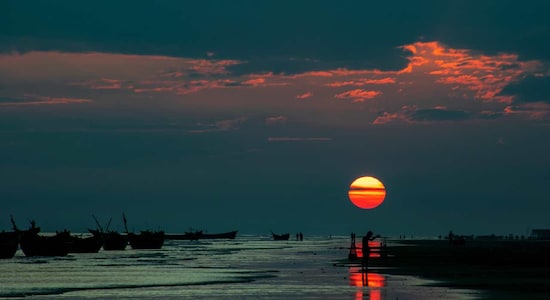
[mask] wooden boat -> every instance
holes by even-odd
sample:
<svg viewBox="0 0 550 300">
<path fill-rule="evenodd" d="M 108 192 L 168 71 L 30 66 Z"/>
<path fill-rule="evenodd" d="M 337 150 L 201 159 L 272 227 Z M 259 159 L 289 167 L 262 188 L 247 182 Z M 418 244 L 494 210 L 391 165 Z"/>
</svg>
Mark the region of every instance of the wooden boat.
<svg viewBox="0 0 550 300">
<path fill-rule="evenodd" d="M 133 249 L 161 249 L 163 245 L 164 241 L 164 231 L 153 231 L 145 230 L 147 231 L 142 231 L 138 234 L 132 233 L 128 233 L 128 239 L 129 243 Z"/>
<path fill-rule="evenodd" d="M 203 233 L 200 237 L 200 239 L 235 239 L 238 231 L 236 230 L 234 231 L 233 231 L 222 233 L 217 233 L 213 234 Z"/>
<path fill-rule="evenodd" d="M 166 240 L 167 239 L 174 240 L 199 240 L 203 235 L 202 231 L 188 231 L 190 232 L 186 232 L 183 234 L 175 234 L 165 235 Z"/>
<path fill-rule="evenodd" d="M 123 235 L 117 231 L 113 231 L 109 230 L 110 224 L 112 219 L 110 219 L 105 227 L 101 226 L 101 225 L 95 216 L 92 216 L 96 223 L 98 229 L 88 229 L 90 233 L 95 236 L 99 236 L 102 238 L 103 250 L 111 251 L 112 250 L 125 250 L 128 243 L 128 239 L 127 235 Z"/>
<path fill-rule="evenodd" d="M 97 253 L 103 245 L 103 239 L 101 235 L 94 235 L 92 232 L 93 236 L 86 237 L 71 235 L 69 239 L 69 253 Z"/>
<path fill-rule="evenodd" d="M 0 231 L 0 259 L 12 258 L 15 254 L 18 248 L 19 241 L 18 238 L 18 234 L 16 231 L 10 232 L 6 232 L 2 231 L 1 233 Z"/>
<path fill-rule="evenodd" d="M 273 240 L 289 240 L 290 235 L 289 233 L 278 235 L 280 234 L 276 234 L 272 232 Z"/>
<path fill-rule="evenodd" d="M 20 245 L 21 249 L 26 256 L 66 256 L 68 253 L 70 240 L 70 236 L 66 234 L 57 234 L 53 236 L 42 236 L 38 234 L 40 232 L 40 228 L 35 226 L 35 222 L 31 220 L 31 227 L 27 230 L 20 230 L 15 226 L 15 222 L 12 221 L 15 231 L 17 231 L 20 237 Z"/>
<path fill-rule="evenodd" d="M 128 243 L 128 239 L 127 235 L 124 235 L 116 231 L 112 231 L 104 232 L 98 230 L 88 229 L 92 234 L 96 236 L 100 236 L 102 240 L 103 250 L 109 251 L 114 250 L 125 250 Z"/>
<path fill-rule="evenodd" d="M 164 235 L 164 231 L 161 230 L 157 231 L 150 231 L 148 230 L 142 231 L 138 234 L 129 232 L 127 226 L 127 221 L 125 216 L 123 213 L 123 219 L 126 232 L 128 236 L 128 241 L 132 249 L 161 249 L 163 245 L 165 237 Z"/>
</svg>

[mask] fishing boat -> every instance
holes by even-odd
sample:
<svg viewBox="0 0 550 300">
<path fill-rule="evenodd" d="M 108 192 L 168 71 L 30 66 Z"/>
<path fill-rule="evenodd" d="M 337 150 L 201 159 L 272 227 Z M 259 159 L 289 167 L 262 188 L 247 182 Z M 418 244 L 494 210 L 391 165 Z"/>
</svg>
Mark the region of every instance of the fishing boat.
<svg viewBox="0 0 550 300">
<path fill-rule="evenodd" d="M 3 231 L 1 232 L 0 233 L 0 259 L 12 258 L 15 254 L 18 248 L 19 241 L 18 240 L 18 234 L 16 231 L 8 232 Z"/>
<path fill-rule="evenodd" d="M 103 239 L 101 235 L 94 235 L 92 232 L 92 236 L 83 237 L 82 235 L 78 236 L 74 235 L 70 235 L 69 242 L 69 253 L 97 253 L 103 245 Z"/>
<path fill-rule="evenodd" d="M 273 240 L 278 240 L 276 241 L 285 240 L 289 240 L 290 235 L 289 233 L 283 234 L 276 234 L 272 232 Z"/>
<path fill-rule="evenodd" d="M 161 230 L 157 231 L 152 231 L 148 230 L 142 231 L 138 234 L 128 231 L 127 225 L 127 221 L 125 216 L 123 213 L 123 219 L 126 232 L 128 237 L 128 241 L 132 249 L 161 249 L 163 245 L 165 237 L 164 235 L 164 231 Z"/>
<path fill-rule="evenodd" d="M 127 235 L 124 235 L 116 231 L 113 231 L 109 229 L 112 219 L 110 219 L 105 227 L 101 225 L 95 216 L 93 216 L 96 223 L 98 229 L 88 229 L 90 233 L 95 236 L 99 236 L 102 238 L 103 250 L 111 251 L 114 250 L 125 250 L 128 243 L 128 239 Z"/>
<path fill-rule="evenodd" d="M 31 223 L 31 227 L 27 230 L 19 230 L 12 219 L 12 223 L 16 232 L 18 232 L 20 239 L 20 247 L 24 254 L 29 257 L 34 256 L 66 256 L 69 250 L 70 236 L 66 234 L 57 234 L 53 236 L 45 236 L 39 235 L 40 227 L 36 227 L 34 220 Z"/>
<path fill-rule="evenodd" d="M 204 233 L 200 236 L 200 239 L 235 239 L 238 231 L 236 230 L 234 231 L 233 231 L 222 233 L 216 233 L 212 234 Z"/>
<path fill-rule="evenodd" d="M 171 240 L 194 240 L 194 241 L 198 240 L 203 237 L 203 232 L 201 231 L 189 231 L 182 234 L 173 234 L 165 235 L 165 238 Z"/>
</svg>

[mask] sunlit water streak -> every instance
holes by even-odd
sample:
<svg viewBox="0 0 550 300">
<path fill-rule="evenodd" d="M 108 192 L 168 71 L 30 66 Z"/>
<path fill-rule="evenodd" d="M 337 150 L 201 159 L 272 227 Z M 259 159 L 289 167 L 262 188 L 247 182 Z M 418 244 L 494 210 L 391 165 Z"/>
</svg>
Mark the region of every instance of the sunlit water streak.
<svg viewBox="0 0 550 300">
<path fill-rule="evenodd" d="M 103 251 L 93 254 L 72 254 L 66 257 L 50 258 L 26 258 L 19 250 L 14 259 L 0 260 L 0 298 L 55 299 L 256 299 L 451 299 L 477 298 L 478 294 L 474 291 L 424 286 L 428 282 L 409 276 L 385 276 L 381 270 L 368 275 L 367 286 L 361 285 L 361 275 L 356 268 L 343 266 L 334 263 L 347 256 L 348 237 L 307 237 L 303 242 L 293 241 L 271 241 L 269 237 L 251 236 L 238 236 L 236 240 L 184 241 L 167 241 L 162 250 L 148 250 Z"/>
</svg>

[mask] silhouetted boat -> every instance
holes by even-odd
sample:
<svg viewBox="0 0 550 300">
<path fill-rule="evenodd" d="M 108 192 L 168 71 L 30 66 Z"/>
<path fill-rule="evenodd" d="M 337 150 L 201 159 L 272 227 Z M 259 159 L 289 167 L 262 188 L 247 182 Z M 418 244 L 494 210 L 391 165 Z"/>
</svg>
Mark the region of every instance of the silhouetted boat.
<svg viewBox="0 0 550 300">
<path fill-rule="evenodd" d="M 217 233 L 213 234 L 203 233 L 200 237 L 200 239 L 235 239 L 238 231 L 236 230 L 234 231 L 233 231 L 222 233 Z"/>
<path fill-rule="evenodd" d="M 142 231 L 138 234 L 129 232 L 127 227 L 127 223 L 125 215 L 123 213 L 123 219 L 126 232 L 128 236 L 128 241 L 132 248 L 133 249 L 161 249 L 163 245 L 165 237 L 164 235 L 164 231 L 160 230 L 161 231 L 150 231 L 148 230 Z"/>
<path fill-rule="evenodd" d="M 202 231 L 188 231 L 190 232 L 186 232 L 183 234 L 175 234 L 165 235 L 166 240 L 167 239 L 174 240 L 197 240 L 201 238 L 202 238 L 203 234 Z"/>
<path fill-rule="evenodd" d="M 66 234 L 57 234 L 53 236 L 40 236 L 38 233 L 40 232 L 40 228 L 35 226 L 35 222 L 31 220 L 31 227 L 27 230 L 19 230 L 12 218 L 12 222 L 15 231 L 20 235 L 20 245 L 21 249 L 26 256 L 66 256 L 68 253 L 70 240 L 70 236 Z"/>
<path fill-rule="evenodd" d="M 278 235 L 280 234 L 276 234 L 272 232 L 273 240 L 289 240 L 290 235 L 289 233 Z"/>
<path fill-rule="evenodd" d="M 128 243 L 128 238 L 127 236 L 115 231 L 103 232 L 98 230 L 88 229 L 93 235 L 100 236 L 102 239 L 103 250 L 111 251 L 112 250 L 125 250 Z"/>
<path fill-rule="evenodd" d="M 116 231 L 109 230 L 111 220 L 110 218 L 105 228 L 101 225 L 95 216 L 92 216 L 96 223 L 98 230 L 88 229 L 90 233 L 91 233 L 95 236 L 99 236 L 102 238 L 103 250 L 111 251 L 112 250 L 125 250 L 128 243 L 128 239 L 127 235 L 123 235 Z"/>
<path fill-rule="evenodd" d="M 0 259 L 11 258 L 14 256 L 18 248 L 19 241 L 18 238 L 18 234 L 16 231 L 10 232 L 6 232 L 2 231 L 1 233 L 0 231 Z"/>
<path fill-rule="evenodd" d="M 97 253 L 103 245 L 103 239 L 101 235 L 97 235 L 92 232 L 92 236 L 86 237 L 70 235 L 69 240 L 69 253 Z"/>
</svg>

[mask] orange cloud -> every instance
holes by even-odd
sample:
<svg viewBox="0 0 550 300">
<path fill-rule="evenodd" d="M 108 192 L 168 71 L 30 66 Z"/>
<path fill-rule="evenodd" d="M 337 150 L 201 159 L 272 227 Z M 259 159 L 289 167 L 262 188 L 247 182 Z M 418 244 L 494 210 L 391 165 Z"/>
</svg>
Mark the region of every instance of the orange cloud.
<svg viewBox="0 0 550 300">
<path fill-rule="evenodd" d="M 396 78 L 390 77 L 385 77 L 387 78 L 375 79 L 364 79 L 345 81 L 339 81 L 326 84 L 326 86 L 333 87 L 354 86 L 362 86 L 370 84 L 378 85 L 387 84 L 392 84 L 396 83 Z"/>
<path fill-rule="evenodd" d="M 296 95 L 296 97 L 294 98 L 299 99 L 305 99 L 309 98 L 313 96 L 313 93 L 311 92 L 307 92 L 302 94 Z"/>
<path fill-rule="evenodd" d="M 487 101 L 508 102 L 512 101 L 512 97 L 498 95 L 509 84 L 519 80 L 526 74 L 535 72 L 542 65 L 537 61 L 520 61 L 517 55 L 503 53 L 492 56 L 476 53 L 467 49 L 453 49 L 437 42 L 418 42 L 401 47 L 414 55 L 409 58 L 409 66 L 405 69 L 409 72 L 421 71 L 437 77 L 436 82 L 446 85 L 451 85 L 453 90 L 463 89 L 471 94 L 472 98 Z"/>
<path fill-rule="evenodd" d="M 335 98 L 344 99 L 353 99 L 352 103 L 353 102 L 362 102 L 368 99 L 370 99 L 374 98 L 379 95 L 383 93 L 379 91 L 368 90 L 358 89 L 354 89 L 356 90 L 352 90 L 341 93 L 334 96 Z"/>
<path fill-rule="evenodd" d="M 401 117 L 400 116 L 400 115 L 396 113 L 394 113 L 384 112 L 382 115 L 377 117 L 372 123 L 374 125 L 379 125 L 388 123 Z"/>
</svg>

